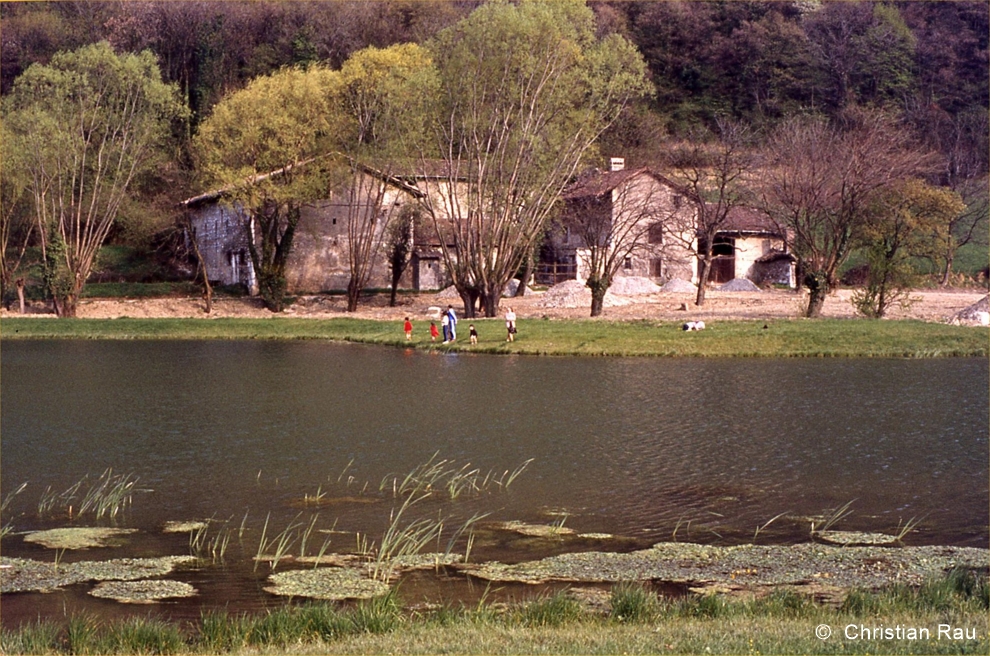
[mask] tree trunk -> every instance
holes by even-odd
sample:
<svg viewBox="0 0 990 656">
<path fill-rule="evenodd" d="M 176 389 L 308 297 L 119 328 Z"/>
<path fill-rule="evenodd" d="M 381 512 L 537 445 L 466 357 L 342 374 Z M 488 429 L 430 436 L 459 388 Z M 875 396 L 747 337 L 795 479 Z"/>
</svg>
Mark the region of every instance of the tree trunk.
<svg viewBox="0 0 990 656">
<path fill-rule="evenodd" d="M 78 297 L 74 294 L 68 294 L 64 296 L 57 296 L 53 297 L 56 314 L 60 318 L 75 318 L 77 315 L 77 309 Z"/>
<path fill-rule="evenodd" d="M 533 263 L 533 258 L 532 255 L 527 258 L 524 268 L 521 274 L 519 284 L 513 296 L 516 297 L 524 297 L 527 287 L 528 281 L 532 275 Z"/>
<path fill-rule="evenodd" d="M 711 253 L 710 250 L 699 261 L 700 268 L 699 273 L 699 280 L 696 295 L 695 305 L 699 307 L 703 306 L 705 302 L 706 292 L 708 280 L 710 276 L 711 266 Z"/>
<path fill-rule="evenodd" d="M 819 318 L 822 312 L 825 300 L 827 296 L 829 289 L 827 277 L 824 273 L 817 272 L 809 273 L 805 277 L 804 282 L 810 293 L 806 315 L 807 318 Z"/>
<path fill-rule="evenodd" d="M 457 289 L 464 306 L 464 318 L 475 318 L 477 315 L 475 307 L 480 294 L 478 290 L 472 288 L 462 289 Z"/>
<path fill-rule="evenodd" d="M 24 278 L 18 278 L 15 283 L 17 290 L 19 305 L 19 310 L 20 314 L 26 314 L 25 299 L 25 282 Z"/>
<path fill-rule="evenodd" d="M 592 298 L 591 305 L 591 317 L 601 316 L 604 305 L 604 298 L 611 284 L 611 280 L 607 279 L 601 279 L 589 278 L 585 285 L 590 289 Z"/>
<path fill-rule="evenodd" d="M 361 290 L 354 279 L 349 281 L 347 289 L 347 303 L 346 312 L 353 312 L 357 310 Z"/>
<path fill-rule="evenodd" d="M 500 298 L 498 294 L 487 294 L 482 297 L 482 309 L 485 317 L 492 318 L 497 316 L 500 302 Z"/>
<path fill-rule="evenodd" d="M 940 285 L 944 287 L 949 285 L 954 256 L 951 251 L 946 254 L 946 258 L 944 267 L 941 278 Z"/>
</svg>

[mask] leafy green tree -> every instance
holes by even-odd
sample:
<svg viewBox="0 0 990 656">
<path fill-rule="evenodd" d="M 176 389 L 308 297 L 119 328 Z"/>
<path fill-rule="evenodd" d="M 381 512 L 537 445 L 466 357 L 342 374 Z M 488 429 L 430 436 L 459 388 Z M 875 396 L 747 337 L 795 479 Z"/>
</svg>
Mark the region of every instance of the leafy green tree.
<svg viewBox="0 0 990 656">
<path fill-rule="evenodd" d="M 632 44 L 616 34 L 597 39 L 593 12 L 581 1 L 544 2 L 527 0 L 517 3 L 492 1 L 471 13 L 466 19 L 443 31 L 429 45 L 439 72 L 442 90 L 435 121 L 436 150 L 444 162 L 437 192 L 426 195 L 426 208 L 439 235 L 445 264 L 471 318 L 479 301 L 485 316 L 495 317 L 502 292 L 541 238 L 558 197 L 598 138 L 631 99 L 647 92 L 644 62 Z"/>
<path fill-rule="evenodd" d="M 882 318 L 894 304 L 906 301 L 907 292 L 919 279 L 911 260 L 916 257 L 935 259 L 942 255 L 940 246 L 950 236 L 952 222 L 967 208 L 958 194 L 948 189 L 933 187 L 918 179 L 909 179 L 881 191 L 857 227 L 855 236 L 856 244 L 865 250 L 869 271 L 865 287 L 853 295 L 852 302 L 862 314 L 872 318 Z"/>
<path fill-rule="evenodd" d="M 10 285 L 27 249 L 34 231 L 35 224 L 32 218 L 28 192 L 29 182 L 23 162 L 24 153 L 21 145 L 10 131 L 8 124 L 5 120 L 0 122 L 0 143 L 4 144 L 0 152 L 0 298 L 6 305 L 9 301 Z M 19 292 L 24 293 L 19 283 Z"/>
<path fill-rule="evenodd" d="M 436 98 L 437 78 L 429 53 L 416 44 L 402 44 L 383 49 L 370 47 L 353 54 L 339 70 L 342 87 L 338 109 L 346 118 L 348 128 L 338 147 L 343 155 L 337 185 L 347 199 L 347 252 L 350 274 L 347 291 L 347 311 L 357 310 L 360 293 L 366 286 L 380 257 L 391 225 L 399 214 L 399 203 L 395 202 L 397 166 L 405 165 L 411 153 L 422 151 L 428 124 L 429 109 Z"/>
<path fill-rule="evenodd" d="M 98 252 L 113 227 L 120 207 L 136 179 L 150 172 L 165 154 L 173 123 L 186 117 L 186 110 L 177 98 L 176 87 L 163 83 L 154 56 L 150 53 L 116 55 L 107 43 L 103 42 L 54 56 L 49 66 L 33 65 L 18 78 L 5 102 L 4 118 L 21 151 L 34 205 L 36 221 L 42 240 L 47 278 L 54 283 L 50 289 L 58 316 L 75 317 L 77 303 Z M 48 245 L 55 247 L 52 253 L 47 252 Z"/>
<path fill-rule="evenodd" d="M 312 66 L 305 70 L 290 68 L 256 79 L 244 89 L 225 97 L 202 124 L 194 140 L 194 149 L 203 181 L 208 185 L 222 188 L 226 198 L 242 209 L 252 262 L 265 306 L 276 313 L 283 309 L 286 290 L 285 270 L 303 203 L 326 195 L 330 154 L 345 129 L 345 121 L 336 109 L 342 88 L 340 74 L 321 66 Z"/>
</svg>

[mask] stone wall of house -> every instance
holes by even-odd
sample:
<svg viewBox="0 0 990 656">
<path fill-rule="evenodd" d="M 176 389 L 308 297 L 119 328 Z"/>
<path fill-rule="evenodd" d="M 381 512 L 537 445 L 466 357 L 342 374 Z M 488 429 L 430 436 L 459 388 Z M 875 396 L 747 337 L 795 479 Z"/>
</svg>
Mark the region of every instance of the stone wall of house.
<svg viewBox="0 0 990 656">
<path fill-rule="evenodd" d="M 248 236 L 244 214 L 237 209 L 223 204 L 210 203 L 190 210 L 192 228 L 210 280 L 223 285 L 243 284 L 249 288 L 254 284 L 254 274 L 248 249 Z"/>
<path fill-rule="evenodd" d="M 770 238 L 762 234 L 761 236 L 742 236 L 737 238 L 735 242 L 735 278 L 746 278 L 758 284 L 772 283 L 793 285 L 793 277 L 790 273 L 792 266 L 789 260 L 783 260 L 770 263 L 758 263 L 758 259 L 773 252 L 783 252 L 785 243 L 779 238 Z"/>
</svg>

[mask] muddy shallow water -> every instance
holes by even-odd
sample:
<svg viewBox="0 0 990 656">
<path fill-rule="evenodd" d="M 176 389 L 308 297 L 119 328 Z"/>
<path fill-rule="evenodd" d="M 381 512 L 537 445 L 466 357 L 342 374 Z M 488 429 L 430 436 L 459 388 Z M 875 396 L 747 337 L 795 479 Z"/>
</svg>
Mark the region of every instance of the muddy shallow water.
<svg viewBox="0 0 990 656">
<path fill-rule="evenodd" d="M 750 542 L 756 528 L 777 517 L 758 534 L 764 543 L 806 542 L 812 524 L 851 500 L 851 512 L 834 529 L 889 532 L 911 519 L 921 520 L 906 544 L 988 545 L 988 372 L 985 360 L 705 360 L 484 357 L 322 343 L 318 342 L 5 342 L 2 353 L 2 490 L 5 497 L 27 481 L 24 491 L 12 497 L 2 519 L 14 528 L 2 541 L 3 555 L 54 561 L 55 550 L 23 539 L 26 531 L 67 526 L 111 526 L 136 529 L 119 546 L 62 552 L 63 562 L 189 554 L 189 533 L 164 533 L 165 522 L 211 518 L 234 533 L 222 564 L 205 565 L 176 577 L 195 586 L 200 596 L 156 606 L 173 617 L 196 619 L 204 606 L 251 610 L 286 602 L 264 591 L 271 566 L 253 564 L 267 517 L 269 538 L 294 523 L 315 524 L 306 555 L 313 555 L 330 536 L 329 552 L 355 551 L 361 539 L 378 541 L 398 500 L 382 481 L 436 457 L 493 479 L 533 459 L 508 488 L 491 484 L 453 498 L 439 492 L 416 508 L 423 516 L 445 516 L 451 528 L 477 513 L 491 513 L 480 523 L 513 520 L 571 528 L 550 540 L 509 531 L 478 530 L 470 560 L 520 561 L 573 551 L 630 551 L 672 539 L 720 545 Z M 39 516 L 38 504 L 47 487 L 60 493 L 85 476 L 90 483 L 108 468 L 137 477 L 131 505 L 113 521 L 69 514 L 65 506 Z M 89 596 L 90 583 L 55 592 L 4 594 L 3 623 L 87 609 L 106 615 L 148 611 Z M 477 598 L 486 586 L 453 572 L 406 574 L 401 593 L 411 600 Z M 504 595 L 532 594 L 528 586 L 507 586 Z"/>
</svg>

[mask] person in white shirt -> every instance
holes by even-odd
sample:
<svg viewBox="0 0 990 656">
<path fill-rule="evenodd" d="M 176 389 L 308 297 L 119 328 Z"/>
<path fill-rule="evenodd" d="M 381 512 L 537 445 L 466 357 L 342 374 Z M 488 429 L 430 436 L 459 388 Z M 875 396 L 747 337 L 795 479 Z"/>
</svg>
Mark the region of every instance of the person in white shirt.
<svg viewBox="0 0 990 656">
<path fill-rule="evenodd" d="M 514 341 L 514 336 L 516 332 L 516 315 L 511 307 L 507 307 L 506 315 L 505 316 L 507 332 L 507 341 L 510 342 Z"/>
</svg>

